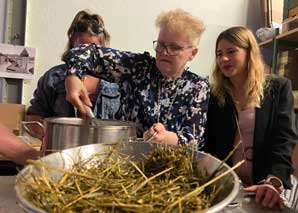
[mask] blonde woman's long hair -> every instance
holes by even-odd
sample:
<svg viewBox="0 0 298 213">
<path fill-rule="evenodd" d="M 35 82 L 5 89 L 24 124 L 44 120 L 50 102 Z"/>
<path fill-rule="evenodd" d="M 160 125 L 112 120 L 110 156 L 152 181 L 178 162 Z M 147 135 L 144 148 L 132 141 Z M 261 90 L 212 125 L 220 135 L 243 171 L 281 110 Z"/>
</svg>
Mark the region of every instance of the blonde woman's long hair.
<svg viewBox="0 0 298 213">
<path fill-rule="evenodd" d="M 62 61 L 66 61 L 64 60 L 69 50 L 74 47 L 73 45 L 75 36 L 81 35 L 79 34 L 81 33 L 86 33 L 90 35 L 91 36 L 98 36 L 101 38 L 102 46 L 107 46 L 109 45 L 111 36 L 110 35 L 106 29 L 104 23 L 103 19 L 100 15 L 96 14 L 93 14 L 87 10 L 82 10 L 77 13 L 72 22 L 67 32 L 68 39 L 68 43 L 67 44 L 66 49 L 62 56 Z"/>
<path fill-rule="evenodd" d="M 255 107 L 259 107 L 261 103 L 263 96 L 263 92 L 265 79 L 264 72 L 264 65 L 258 44 L 252 32 L 247 28 L 239 26 L 230 28 L 222 32 L 218 37 L 216 41 L 216 46 L 215 53 L 221 40 L 226 40 L 237 46 L 246 50 L 248 58 L 247 71 L 247 80 L 245 85 L 245 96 L 247 101 L 245 106 Z M 217 63 L 216 62 L 212 75 L 212 92 L 214 96 L 218 99 L 220 105 L 223 106 L 225 103 L 227 95 L 230 95 L 233 99 L 235 101 L 233 94 L 233 88 L 232 84 L 228 78 L 224 76 Z"/>
</svg>

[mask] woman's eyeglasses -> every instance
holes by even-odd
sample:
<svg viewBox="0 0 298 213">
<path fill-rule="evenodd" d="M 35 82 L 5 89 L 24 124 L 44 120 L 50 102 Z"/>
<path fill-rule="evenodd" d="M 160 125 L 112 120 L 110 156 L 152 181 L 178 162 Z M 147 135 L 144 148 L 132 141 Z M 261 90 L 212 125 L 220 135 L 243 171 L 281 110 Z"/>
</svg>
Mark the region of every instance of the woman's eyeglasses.
<svg viewBox="0 0 298 213">
<path fill-rule="evenodd" d="M 153 41 L 153 46 L 155 51 L 159 53 L 164 52 L 162 51 L 166 50 L 166 53 L 171 56 L 175 56 L 179 54 L 179 52 L 185 49 L 191 48 L 194 46 L 181 46 L 174 44 L 166 45 L 156 40 L 157 41 Z"/>
</svg>

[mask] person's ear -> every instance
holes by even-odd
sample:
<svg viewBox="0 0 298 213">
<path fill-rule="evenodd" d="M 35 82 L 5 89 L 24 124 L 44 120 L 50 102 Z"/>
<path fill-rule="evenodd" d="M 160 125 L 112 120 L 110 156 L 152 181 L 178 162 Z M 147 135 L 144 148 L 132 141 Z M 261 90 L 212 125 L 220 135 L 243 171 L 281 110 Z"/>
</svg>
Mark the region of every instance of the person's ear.
<svg viewBox="0 0 298 213">
<path fill-rule="evenodd" d="M 189 58 L 189 61 L 192 61 L 195 56 L 196 56 L 198 52 L 198 48 L 197 47 L 193 47 L 195 48 L 192 48 L 191 54 Z"/>
</svg>

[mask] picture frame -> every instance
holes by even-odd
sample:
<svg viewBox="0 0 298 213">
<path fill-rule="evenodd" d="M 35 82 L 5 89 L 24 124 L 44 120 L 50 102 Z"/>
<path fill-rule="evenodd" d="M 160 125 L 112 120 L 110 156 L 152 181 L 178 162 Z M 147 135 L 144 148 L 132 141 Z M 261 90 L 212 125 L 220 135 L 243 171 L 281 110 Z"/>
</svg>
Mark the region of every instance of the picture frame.
<svg viewBox="0 0 298 213">
<path fill-rule="evenodd" d="M 28 79 L 32 79 L 34 78 L 35 56 L 35 48 L 27 47 L 18 45 L 2 44 L 0 42 L 0 77 L 7 78 Z"/>
</svg>

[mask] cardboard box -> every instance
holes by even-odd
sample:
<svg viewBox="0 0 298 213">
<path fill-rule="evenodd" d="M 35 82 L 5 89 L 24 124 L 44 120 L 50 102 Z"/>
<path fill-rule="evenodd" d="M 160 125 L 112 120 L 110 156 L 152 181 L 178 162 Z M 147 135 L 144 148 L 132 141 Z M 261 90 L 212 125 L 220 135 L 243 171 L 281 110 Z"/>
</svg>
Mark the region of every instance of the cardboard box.
<svg viewBox="0 0 298 213">
<path fill-rule="evenodd" d="M 298 16 L 298 6 L 295 7 L 288 10 L 288 16 L 289 18 L 294 16 Z"/>
<path fill-rule="evenodd" d="M 279 75 L 287 78 L 291 80 L 293 90 L 298 90 L 298 51 L 296 50 L 290 50 L 288 51 L 284 51 L 279 54 L 279 58 L 278 60 L 279 62 L 277 71 L 277 75 Z"/>
<path fill-rule="evenodd" d="M 25 105 L 21 104 L 20 104 L 1 103 L 0 104 L 0 123 L 1 123 L 11 130 L 13 132 L 18 135 L 20 128 L 20 123 L 23 119 L 24 121 L 25 109 Z"/>
<path fill-rule="evenodd" d="M 267 0 L 261 0 L 260 2 L 262 23 L 261 24 L 265 27 L 272 27 L 272 23 L 271 22 L 281 23 L 283 18 L 283 0 L 278 0 L 270 1 L 270 2 Z"/>
<path fill-rule="evenodd" d="M 282 64 L 295 63 L 297 60 L 298 62 L 298 51 L 294 50 L 290 50 L 286 51 L 283 51 L 279 53 L 278 60 L 278 62 L 281 66 Z"/>
<path fill-rule="evenodd" d="M 298 16 L 293 16 L 295 17 L 291 17 L 286 19 L 282 22 L 282 33 L 284 33 L 288 31 L 292 30 L 296 28 L 298 28 Z"/>
<path fill-rule="evenodd" d="M 279 64 L 277 71 L 277 73 L 276 74 L 280 76 L 284 77 L 286 72 L 285 69 L 285 65 L 287 64 Z"/>
</svg>

